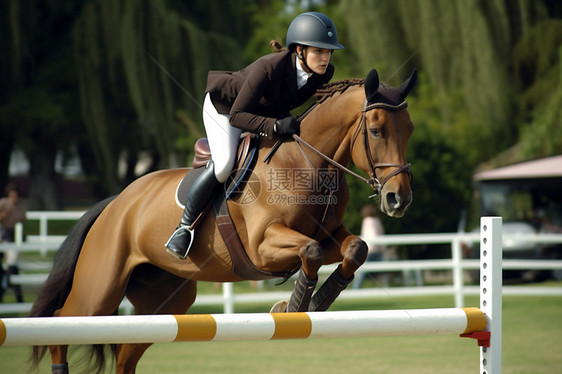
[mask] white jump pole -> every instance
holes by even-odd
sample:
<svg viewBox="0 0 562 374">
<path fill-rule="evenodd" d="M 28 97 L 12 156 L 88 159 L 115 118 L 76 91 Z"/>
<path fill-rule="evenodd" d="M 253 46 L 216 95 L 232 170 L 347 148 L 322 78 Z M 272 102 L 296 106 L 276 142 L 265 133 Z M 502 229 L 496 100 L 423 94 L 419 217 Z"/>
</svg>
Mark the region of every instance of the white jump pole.
<svg viewBox="0 0 562 374">
<path fill-rule="evenodd" d="M 100 316 L 80 317 L 62 317 L 16 318 L 0 320 L 0 345 L 58 345 L 81 344 L 136 343 L 188 341 L 260 340 L 376 336 L 466 334 L 484 330 L 486 323 L 486 316 L 477 308 L 440 308 L 430 309 L 363 311 L 313 312 L 303 313 L 258 313 L 236 314 Z"/>
</svg>

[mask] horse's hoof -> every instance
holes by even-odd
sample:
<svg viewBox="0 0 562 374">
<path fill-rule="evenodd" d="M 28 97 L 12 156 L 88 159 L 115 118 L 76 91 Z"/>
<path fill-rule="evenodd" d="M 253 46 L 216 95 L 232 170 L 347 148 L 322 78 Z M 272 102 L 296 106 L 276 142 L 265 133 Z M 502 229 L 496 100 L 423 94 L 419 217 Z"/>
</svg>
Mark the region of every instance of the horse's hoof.
<svg viewBox="0 0 562 374">
<path fill-rule="evenodd" d="M 288 304 L 288 300 L 283 300 L 276 303 L 275 303 L 273 307 L 271 308 L 270 313 L 282 313 L 286 312 Z"/>
</svg>

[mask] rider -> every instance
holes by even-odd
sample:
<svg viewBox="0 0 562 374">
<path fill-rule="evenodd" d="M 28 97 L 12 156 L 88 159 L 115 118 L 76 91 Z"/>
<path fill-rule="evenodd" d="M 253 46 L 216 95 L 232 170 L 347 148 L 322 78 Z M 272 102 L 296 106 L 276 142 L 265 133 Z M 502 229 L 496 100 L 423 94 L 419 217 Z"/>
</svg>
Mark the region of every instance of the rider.
<svg viewBox="0 0 562 374">
<path fill-rule="evenodd" d="M 213 160 L 207 164 L 205 169 L 192 185 L 179 225 L 166 244 L 169 252 L 181 259 L 185 259 L 193 241 L 194 233 L 191 226 L 210 200 L 211 193 L 218 184 L 225 182 L 233 167 L 240 136 L 243 130 L 252 132 L 268 138 L 288 136 L 299 132 L 299 125 L 296 119 L 290 115 L 289 111 L 305 103 L 321 85 L 329 82 L 334 73 L 334 68 L 330 61 L 333 50 L 345 48 L 338 43 L 336 29 L 330 18 L 318 12 L 307 12 L 299 15 L 293 20 L 288 29 L 286 39 L 287 49 L 282 49 L 278 42 L 273 41 L 269 44 L 279 52 L 263 56 L 245 68 L 237 72 L 209 71 L 203 110 L 203 119 Z"/>
</svg>

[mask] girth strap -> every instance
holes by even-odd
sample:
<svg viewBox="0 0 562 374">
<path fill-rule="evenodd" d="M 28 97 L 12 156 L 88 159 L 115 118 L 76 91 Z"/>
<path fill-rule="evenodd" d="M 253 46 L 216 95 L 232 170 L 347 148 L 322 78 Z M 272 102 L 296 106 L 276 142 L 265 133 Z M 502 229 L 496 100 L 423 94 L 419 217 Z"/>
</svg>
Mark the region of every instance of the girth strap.
<svg viewBox="0 0 562 374">
<path fill-rule="evenodd" d="M 275 278 L 281 278 L 288 279 L 299 270 L 299 267 L 289 272 L 269 272 L 261 270 L 254 265 L 247 254 L 239 236 L 234 223 L 231 218 L 225 196 L 222 194 L 215 199 L 213 206 L 216 223 L 223 240 L 226 244 L 231 256 L 233 269 L 234 273 L 242 279 L 255 280 L 259 280 Z"/>
</svg>

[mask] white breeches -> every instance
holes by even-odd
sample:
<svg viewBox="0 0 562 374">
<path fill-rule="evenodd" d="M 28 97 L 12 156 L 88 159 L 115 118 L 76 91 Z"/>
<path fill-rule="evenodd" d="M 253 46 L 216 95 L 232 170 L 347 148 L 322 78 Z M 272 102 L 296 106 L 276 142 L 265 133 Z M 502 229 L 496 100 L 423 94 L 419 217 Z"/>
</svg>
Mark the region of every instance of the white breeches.
<svg viewBox="0 0 562 374">
<path fill-rule="evenodd" d="M 209 92 L 205 97 L 203 108 L 203 120 L 214 165 L 215 176 L 219 182 L 224 182 L 227 178 L 233 169 L 240 137 L 242 130 L 230 125 L 228 115 L 219 114 L 212 103 Z"/>
</svg>

